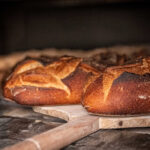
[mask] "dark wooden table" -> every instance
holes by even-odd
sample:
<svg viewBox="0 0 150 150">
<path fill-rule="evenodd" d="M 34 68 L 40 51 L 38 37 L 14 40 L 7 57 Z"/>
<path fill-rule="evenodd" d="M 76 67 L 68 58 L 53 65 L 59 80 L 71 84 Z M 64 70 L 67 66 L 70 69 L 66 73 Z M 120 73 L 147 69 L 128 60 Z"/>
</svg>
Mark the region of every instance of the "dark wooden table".
<svg viewBox="0 0 150 150">
<path fill-rule="evenodd" d="M 60 119 L 48 116 L 33 112 L 31 107 L 24 107 L 19 105 L 10 103 L 2 100 L 0 100 L 0 149 L 5 147 L 16 143 L 30 137 L 34 135 L 54 128 L 65 123 L 66 122 Z M 135 128 L 133 129 L 127 129 L 105 130 L 100 130 L 82 139 L 71 144 L 64 148 L 62 149 L 65 150 L 113 150 L 149 150 L 150 148 L 150 128 Z"/>
</svg>

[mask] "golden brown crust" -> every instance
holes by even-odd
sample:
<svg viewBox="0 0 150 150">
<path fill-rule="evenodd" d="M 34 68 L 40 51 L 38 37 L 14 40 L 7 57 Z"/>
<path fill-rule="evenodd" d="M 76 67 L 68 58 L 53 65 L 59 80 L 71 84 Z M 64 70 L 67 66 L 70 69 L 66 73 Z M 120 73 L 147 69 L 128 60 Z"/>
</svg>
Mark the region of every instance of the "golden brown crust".
<svg viewBox="0 0 150 150">
<path fill-rule="evenodd" d="M 71 57 L 59 57 L 58 59 L 51 61 L 47 61 L 48 63 L 44 63 L 38 59 L 29 59 L 25 60 L 17 65 L 12 74 L 8 77 L 6 82 L 4 86 L 4 96 L 21 104 L 28 105 L 50 105 L 73 104 L 81 103 L 81 99 L 83 99 L 82 103 L 85 108 L 90 112 L 100 114 L 114 115 L 137 114 L 150 113 L 150 58 L 146 58 L 141 60 L 134 64 L 130 64 L 121 66 L 117 66 L 106 68 L 104 72 L 99 72 L 94 68 L 84 63 L 81 58 Z"/>
<path fill-rule="evenodd" d="M 81 58 L 71 57 L 62 57 L 58 59 L 58 60 L 46 65 L 43 65 L 40 61 L 33 59 L 29 59 L 24 61 L 17 66 L 13 72 L 9 77 L 6 82 L 4 86 L 4 96 L 17 102 L 17 103 L 29 105 L 44 105 L 73 104 L 80 103 L 81 98 L 88 82 L 93 81 L 99 74 L 99 72 L 93 68 L 87 65 L 82 64 L 82 60 Z"/>
<path fill-rule="evenodd" d="M 87 89 L 82 102 L 85 108 L 90 112 L 102 114 L 116 115 L 129 114 L 149 113 L 150 111 L 150 58 L 146 58 L 148 59 L 143 59 L 140 63 L 114 67 L 107 68 L 105 72 L 90 85 Z"/>
</svg>

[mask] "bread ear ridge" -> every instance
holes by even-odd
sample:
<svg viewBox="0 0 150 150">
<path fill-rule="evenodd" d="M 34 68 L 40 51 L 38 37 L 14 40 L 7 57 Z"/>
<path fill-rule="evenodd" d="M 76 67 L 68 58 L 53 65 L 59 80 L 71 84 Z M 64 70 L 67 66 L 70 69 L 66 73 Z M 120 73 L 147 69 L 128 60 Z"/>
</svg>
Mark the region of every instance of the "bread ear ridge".
<svg viewBox="0 0 150 150">
<path fill-rule="evenodd" d="M 39 62 L 35 60 L 27 60 L 25 61 L 21 64 L 17 66 L 13 72 L 13 76 L 14 75 L 20 74 L 29 70 L 34 69 L 38 67 L 43 67 L 43 65 Z"/>
</svg>

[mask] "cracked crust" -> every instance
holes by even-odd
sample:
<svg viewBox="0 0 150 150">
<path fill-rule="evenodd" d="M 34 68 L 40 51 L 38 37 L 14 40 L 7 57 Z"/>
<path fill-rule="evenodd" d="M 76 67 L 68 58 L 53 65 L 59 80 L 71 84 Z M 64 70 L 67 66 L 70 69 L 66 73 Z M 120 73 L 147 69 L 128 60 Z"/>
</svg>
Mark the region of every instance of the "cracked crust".
<svg viewBox="0 0 150 150">
<path fill-rule="evenodd" d="M 28 59 L 20 63 L 19 64 L 15 69 L 12 74 L 8 77 L 6 82 L 4 86 L 4 96 L 17 102 L 18 103 L 28 105 L 45 105 L 68 104 L 75 104 L 80 103 L 84 91 L 87 86 L 96 79 L 96 78 L 99 74 L 99 72 L 93 68 L 87 65 L 82 63 L 82 59 L 80 58 L 65 56 L 60 58 L 59 58 L 50 63 L 44 64 L 40 61 L 35 59 Z"/>
</svg>

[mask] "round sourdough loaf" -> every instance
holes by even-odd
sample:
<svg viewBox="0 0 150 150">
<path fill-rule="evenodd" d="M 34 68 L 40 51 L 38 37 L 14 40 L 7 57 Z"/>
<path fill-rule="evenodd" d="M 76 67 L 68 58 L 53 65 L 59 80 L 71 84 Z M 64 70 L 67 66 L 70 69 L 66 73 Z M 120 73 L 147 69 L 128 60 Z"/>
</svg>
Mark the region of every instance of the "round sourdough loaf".
<svg viewBox="0 0 150 150">
<path fill-rule="evenodd" d="M 140 114 L 149 113 L 150 111 L 150 58 L 146 58 L 144 59 L 143 59 L 139 62 L 135 64 L 130 64 L 128 65 L 111 67 L 106 69 L 103 74 L 102 74 L 92 83 L 90 85 L 87 89 L 84 95 L 82 103 L 85 108 L 90 112 L 100 114 L 111 115 Z"/>
<path fill-rule="evenodd" d="M 68 56 L 57 58 L 51 61 L 48 58 L 44 59 L 35 59 L 31 58 L 23 61 L 17 65 L 11 75 L 7 79 L 3 88 L 4 93 L 4 97 L 9 98 L 7 99 L 13 100 L 20 104 L 29 105 L 50 105 L 71 104 L 75 104 L 80 103 L 82 97 L 84 92 L 90 83 L 94 81 L 99 75 L 99 72 L 90 66 L 83 63 L 81 58 L 72 57 Z"/>
</svg>

